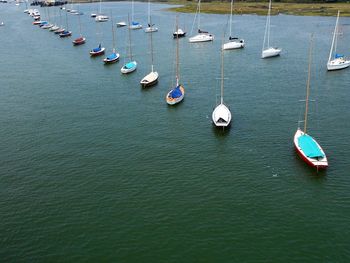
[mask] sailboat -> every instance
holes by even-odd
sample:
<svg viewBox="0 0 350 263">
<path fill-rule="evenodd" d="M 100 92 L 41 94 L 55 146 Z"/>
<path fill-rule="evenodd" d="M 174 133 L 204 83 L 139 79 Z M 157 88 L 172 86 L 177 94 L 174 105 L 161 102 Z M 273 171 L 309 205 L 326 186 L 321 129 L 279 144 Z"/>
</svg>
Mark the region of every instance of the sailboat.
<svg viewBox="0 0 350 263">
<path fill-rule="evenodd" d="M 80 15 L 78 15 L 79 30 L 80 36 L 81 37 L 79 37 L 74 40 L 73 41 L 73 45 L 75 45 L 75 46 L 84 44 L 86 40 L 85 36 L 84 38 L 81 32 L 81 22 Z M 79 7 L 77 8 L 79 9 Z M 77 11 L 79 12 L 79 10 Z"/>
<path fill-rule="evenodd" d="M 151 72 L 144 77 L 140 82 L 141 86 L 144 87 L 148 87 L 153 85 L 157 83 L 158 81 L 159 76 L 158 72 L 154 71 L 154 66 L 153 49 L 153 38 L 152 34 L 150 34 L 150 38 L 151 60 Z M 152 23 L 151 21 L 151 17 L 150 19 L 150 23 Z"/>
<path fill-rule="evenodd" d="M 67 12 L 66 15 L 66 28 L 63 32 L 59 33 L 59 35 L 61 38 L 71 36 L 72 32 L 68 30 L 68 21 Z"/>
<path fill-rule="evenodd" d="M 132 56 L 131 39 L 131 28 L 129 25 L 128 30 L 128 34 L 129 44 L 128 42 L 129 50 L 129 57 L 130 61 L 124 64 L 122 68 L 121 69 L 121 73 L 126 74 L 130 73 L 136 70 L 137 66 L 137 62 L 134 60 L 133 60 Z M 128 20 L 130 26 L 130 19 L 128 14 Z"/>
<path fill-rule="evenodd" d="M 242 48 L 246 45 L 245 44 L 244 39 L 241 39 L 236 37 L 232 37 L 232 22 L 233 4 L 233 0 L 231 0 L 231 5 L 230 18 L 229 35 L 229 42 L 225 43 L 222 48 L 225 50 L 235 49 Z"/>
<path fill-rule="evenodd" d="M 198 24 L 197 31 L 198 29 L 198 34 L 188 39 L 190 43 L 203 42 L 213 41 L 214 39 L 214 35 L 210 34 L 206 31 L 201 30 L 200 27 L 200 8 L 201 0 L 198 0 L 198 6 L 197 8 L 198 12 L 196 15 L 198 14 Z"/>
<path fill-rule="evenodd" d="M 100 38 L 100 43 L 97 47 L 90 50 L 90 52 L 89 52 L 91 57 L 94 57 L 103 55 L 105 52 L 105 48 L 101 46 L 101 40 Z M 99 34 L 101 34 L 101 31 L 99 30 L 101 25 L 99 24 L 97 24 L 96 35 Z"/>
<path fill-rule="evenodd" d="M 184 99 L 185 91 L 184 87 L 181 83 L 180 85 L 179 66 L 179 39 L 177 36 L 176 45 L 176 86 L 167 93 L 166 97 L 166 101 L 169 105 L 173 105 L 178 103 L 182 101 Z M 178 16 L 176 16 L 176 32 L 178 29 Z"/>
<path fill-rule="evenodd" d="M 132 0 L 132 8 L 131 21 L 131 25 L 129 21 L 129 28 L 134 30 L 137 29 L 141 29 L 142 27 L 142 26 L 139 22 L 135 21 L 134 20 L 134 0 Z"/>
<path fill-rule="evenodd" d="M 151 15 L 150 0 L 148 2 L 148 26 L 149 27 L 145 28 L 145 32 L 148 33 L 154 32 L 158 31 L 158 28 L 154 26 L 156 25 L 152 24 L 151 19 Z"/>
<path fill-rule="evenodd" d="M 112 45 L 112 53 L 109 55 L 103 60 L 105 64 L 110 64 L 118 61 L 120 56 L 120 54 L 116 52 L 115 43 L 115 35 L 113 19 L 112 14 L 111 15 L 112 32 L 113 47 Z"/>
<path fill-rule="evenodd" d="M 304 127 L 303 131 L 299 126 L 294 136 L 294 145 L 297 152 L 304 161 L 311 166 L 317 168 L 317 169 L 322 168 L 328 168 L 328 163 L 327 158 L 323 150 L 314 138 L 307 134 L 308 109 L 309 99 L 310 82 L 311 72 L 312 47 L 312 46 L 312 37 L 311 39 L 309 55 L 308 76 L 306 88 L 305 112 L 304 117 Z"/>
<path fill-rule="evenodd" d="M 262 52 L 262 58 L 267 58 L 276 56 L 280 55 L 281 51 L 281 49 L 276 47 L 271 47 L 270 44 L 270 26 L 271 8 L 272 3 L 271 0 L 269 2 L 269 6 L 265 29 L 263 45 Z"/>
<path fill-rule="evenodd" d="M 333 33 L 333 37 L 331 47 L 327 64 L 327 68 L 329 71 L 334 70 L 338 70 L 346 68 L 350 66 L 350 60 L 346 60 L 344 56 L 345 55 L 339 54 L 337 52 L 337 45 L 339 32 L 338 27 L 339 16 L 340 14 L 339 9 L 338 11 L 335 28 Z"/>
<path fill-rule="evenodd" d="M 99 11 L 99 15 L 96 16 L 95 19 L 96 22 L 107 22 L 109 19 L 109 17 L 103 14 L 102 15 L 101 6 L 101 1 L 103 0 L 100 0 Z"/>
<path fill-rule="evenodd" d="M 222 48 L 221 51 L 221 87 L 220 104 L 216 106 L 212 114 L 212 118 L 213 124 L 217 127 L 221 127 L 223 128 L 229 126 L 231 121 L 231 113 L 229 109 L 224 103 L 223 99 L 224 93 L 224 53 Z"/>
<path fill-rule="evenodd" d="M 59 9 L 59 16 L 60 24 L 61 26 L 57 29 L 53 31 L 55 34 L 59 34 L 64 32 L 65 30 L 63 26 L 62 25 L 62 18 L 61 9 Z"/>
<path fill-rule="evenodd" d="M 53 27 L 50 28 L 49 31 L 53 32 L 59 29 L 59 26 L 57 26 L 57 21 L 55 21 L 55 25 L 54 23 Z M 54 9 L 54 17 L 56 17 L 56 9 Z"/>
</svg>

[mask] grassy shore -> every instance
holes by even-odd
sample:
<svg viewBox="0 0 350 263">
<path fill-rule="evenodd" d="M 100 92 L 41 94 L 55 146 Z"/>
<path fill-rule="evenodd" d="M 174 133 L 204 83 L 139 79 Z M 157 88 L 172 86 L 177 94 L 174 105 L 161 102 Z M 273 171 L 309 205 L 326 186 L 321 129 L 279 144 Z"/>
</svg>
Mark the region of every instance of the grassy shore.
<svg viewBox="0 0 350 263">
<path fill-rule="evenodd" d="M 292 15 L 313 16 L 336 16 L 338 10 L 340 10 L 342 16 L 350 16 L 350 3 L 312 3 L 308 4 L 304 3 L 280 3 L 277 2 L 272 4 L 271 15 L 284 14 Z M 264 2 L 235 2 L 234 7 L 234 14 L 249 14 L 266 15 L 268 8 L 268 1 Z M 201 12 L 206 13 L 225 14 L 230 12 L 230 2 L 216 2 L 207 2 L 201 3 Z M 177 12 L 190 13 L 196 12 L 197 4 L 196 2 L 191 2 L 179 0 L 170 0 L 166 3 L 172 4 L 183 5 L 180 7 L 169 8 L 168 10 Z"/>
</svg>

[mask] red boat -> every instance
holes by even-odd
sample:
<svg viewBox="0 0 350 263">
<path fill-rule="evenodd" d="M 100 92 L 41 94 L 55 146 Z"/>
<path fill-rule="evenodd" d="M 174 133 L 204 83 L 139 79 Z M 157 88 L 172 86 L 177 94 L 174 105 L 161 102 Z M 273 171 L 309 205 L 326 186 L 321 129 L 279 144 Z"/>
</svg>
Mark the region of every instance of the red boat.
<svg viewBox="0 0 350 263">
<path fill-rule="evenodd" d="M 74 46 L 81 45 L 85 43 L 86 39 L 87 38 L 85 38 L 81 36 L 81 37 L 78 38 L 72 41 Z"/>
</svg>

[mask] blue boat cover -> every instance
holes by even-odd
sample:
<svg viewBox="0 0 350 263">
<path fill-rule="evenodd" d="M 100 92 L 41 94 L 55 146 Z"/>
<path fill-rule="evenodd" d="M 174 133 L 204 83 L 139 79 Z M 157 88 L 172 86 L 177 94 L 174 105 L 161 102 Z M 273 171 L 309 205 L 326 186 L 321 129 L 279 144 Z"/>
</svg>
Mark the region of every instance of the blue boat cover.
<svg viewBox="0 0 350 263">
<path fill-rule="evenodd" d="M 304 134 L 298 138 L 298 141 L 299 145 L 306 156 L 311 158 L 324 157 L 324 155 L 312 137 L 308 135 Z"/>
<path fill-rule="evenodd" d="M 132 25 L 139 25 L 139 23 L 134 21 L 132 21 Z"/>
<path fill-rule="evenodd" d="M 97 52 L 101 51 L 101 47 L 96 47 L 98 48 L 94 48 L 93 51 L 93 52 Z"/>
<path fill-rule="evenodd" d="M 113 53 L 107 56 L 108 61 L 109 60 L 113 60 L 117 58 L 117 54 L 115 53 Z"/>
<path fill-rule="evenodd" d="M 131 69 L 135 67 L 135 64 L 132 62 L 130 62 L 128 63 L 124 66 L 126 69 Z"/>
<path fill-rule="evenodd" d="M 170 92 L 170 97 L 173 98 L 178 98 L 182 96 L 182 91 L 180 90 L 180 86 L 178 86 Z"/>
<path fill-rule="evenodd" d="M 345 56 L 341 54 L 335 54 L 335 58 L 341 58 Z"/>
</svg>

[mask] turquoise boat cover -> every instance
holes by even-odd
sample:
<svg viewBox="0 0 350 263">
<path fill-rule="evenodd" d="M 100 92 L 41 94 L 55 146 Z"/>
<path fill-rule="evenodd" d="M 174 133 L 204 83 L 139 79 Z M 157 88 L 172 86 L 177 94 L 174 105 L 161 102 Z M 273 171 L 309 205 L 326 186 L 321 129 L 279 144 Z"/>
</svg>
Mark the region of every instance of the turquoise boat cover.
<svg viewBox="0 0 350 263">
<path fill-rule="evenodd" d="M 130 62 L 126 64 L 125 67 L 127 69 L 131 69 L 135 67 L 135 64 L 132 62 Z"/>
<path fill-rule="evenodd" d="M 298 142 L 300 147 L 307 157 L 311 158 L 324 157 L 324 155 L 312 137 L 308 135 L 304 134 L 298 138 Z"/>
<path fill-rule="evenodd" d="M 182 91 L 180 90 L 180 86 L 178 86 L 170 92 L 170 97 L 173 98 L 178 98 L 182 96 Z"/>
</svg>

